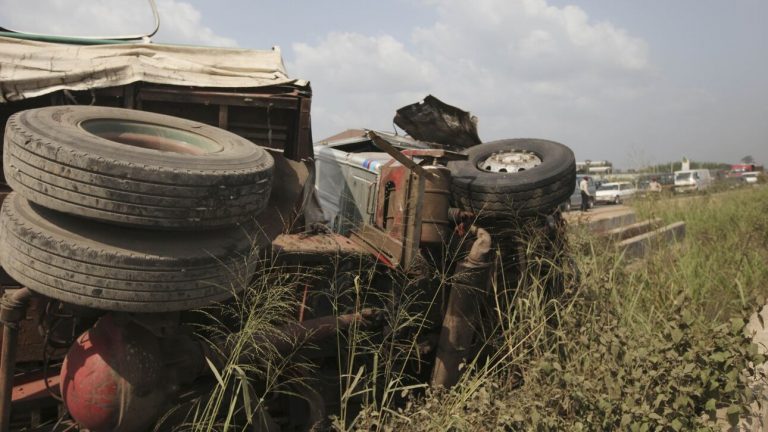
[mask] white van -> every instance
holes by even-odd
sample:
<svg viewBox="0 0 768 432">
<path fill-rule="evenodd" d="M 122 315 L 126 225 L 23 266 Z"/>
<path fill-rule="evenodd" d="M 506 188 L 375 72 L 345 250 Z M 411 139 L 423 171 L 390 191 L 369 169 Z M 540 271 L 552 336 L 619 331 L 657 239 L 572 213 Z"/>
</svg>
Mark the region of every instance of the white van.
<svg viewBox="0 0 768 432">
<path fill-rule="evenodd" d="M 676 171 L 674 174 L 674 188 L 675 192 L 683 192 L 704 190 L 710 187 L 713 181 L 713 180 L 708 169 L 697 169 L 695 170 Z"/>
</svg>

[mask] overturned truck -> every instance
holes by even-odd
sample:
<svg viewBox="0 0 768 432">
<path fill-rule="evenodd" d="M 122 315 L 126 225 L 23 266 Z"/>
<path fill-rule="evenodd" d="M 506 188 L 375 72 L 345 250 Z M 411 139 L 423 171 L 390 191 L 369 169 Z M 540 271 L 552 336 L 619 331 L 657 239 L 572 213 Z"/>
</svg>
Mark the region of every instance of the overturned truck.
<svg viewBox="0 0 768 432">
<path fill-rule="evenodd" d="M 291 319 L 281 319 L 269 332 L 249 334 L 248 343 L 269 345 L 277 355 L 301 359 L 302 369 L 286 367 L 275 381 L 309 378 L 293 391 L 265 393 L 255 418 L 253 401 L 231 399 L 238 409 L 213 411 L 232 424 L 255 424 L 256 430 L 306 430 L 323 425 L 339 397 L 340 358 L 351 341 L 346 333 L 361 328 L 372 333 L 371 340 L 398 339 L 419 352 L 412 359 L 415 380 L 446 387 L 456 384 L 461 366 L 472 355 L 479 312 L 478 302 L 501 269 L 493 263 L 494 251 L 511 251 L 516 240 L 501 229 L 521 220 L 532 220 L 558 243 L 561 224 L 557 208 L 574 191 L 574 156 L 566 146 L 546 140 L 518 139 L 482 143 L 471 137 L 456 141 L 430 134 L 428 124 L 410 113 L 438 103 L 431 97 L 398 115 L 414 124 L 412 138 L 363 130 L 313 144 L 310 118 L 311 90 L 308 82 L 287 77 L 279 52 L 183 47 L 119 41 L 42 40 L 11 34 L 0 38 L 0 116 L 5 128 L 3 147 L 3 206 L 0 215 L 0 257 L 3 299 L 0 311 L 3 333 L 0 366 L 0 430 L 52 430 L 67 424 L 72 430 L 117 431 L 171 430 L 189 422 L 189 416 L 169 414 L 192 398 L 202 398 L 221 382 L 222 369 L 236 361 L 257 362 L 232 344 L 233 337 L 246 331 L 236 315 L 224 311 L 270 271 L 291 274 Z M 421 317 L 418 332 L 392 323 L 407 288 Z M 245 372 L 240 386 L 266 389 L 262 376 Z M 357 376 L 374 373 L 376 361 L 360 356 L 359 365 Z M 225 324 L 206 334 L 209 323 Z"/>
</svg>

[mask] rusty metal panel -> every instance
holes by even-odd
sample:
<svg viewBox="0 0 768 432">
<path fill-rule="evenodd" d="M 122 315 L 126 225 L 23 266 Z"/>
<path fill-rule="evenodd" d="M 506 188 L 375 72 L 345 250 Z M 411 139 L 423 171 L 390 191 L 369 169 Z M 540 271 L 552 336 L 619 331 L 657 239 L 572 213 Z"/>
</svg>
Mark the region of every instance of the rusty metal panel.
<svg viewBox="0 0 768 432">
<path fill-rule="evenodd" d="M 296 160 L 313 157 L 314 153 L 313 149 L 311 123 L 311 97 L 302 97 L 300 101 L 297 142 L 296 154 L 289 154 L 288 157 L 295 158 Z"/>
<path fill-rule="evenodd" d="M 365 225 L 350 233 L 350 238 L 359 243 L 380 260 L 391 267 L 397 267 L 402 263 L 403 257 L 403 243 L 398 239 L 379 229 L 370 225 Z"/>
<path fill-rule="evenodd" d="M 181 102 L 208 105 L 222 105 L 239 106 L 260 107 L 265 108 L 270 106 L 295 111 L 297 110 L 297 95 L 277 95 L 265 93 L 235 92 L 204 90 L 193 90 L 185 88 L 174 88 L 142 87 L 139 91 L 138 97 L 145 101 Z"/>
<path fill-rule="evenodd" d="M 370 254 L 359 244 L 340 234 L 317 234 L 313 235 L 301 234 L 281 234 L 272 241 L 272 249 L 278 261 L 327 262 L 347 257 L 363 257 Z"/>
<path fill-rule="evenodd" d="M 371 225 L 367 224 L 352 232 L 352 238 L 362 242 L 375 253 L 384 255 L 394 266 L 400 266 L 406 269 L 411 266 L 420 255 L 419 249 L 422 225 L 423 199 L 425 187 L 425 178 L 414 173 L 399 164 L 382 167 L 382 178 L 379 184 L 380 189 L 378 203 L 377 221 L 382 224 Z"/>
<path fill-rule="evenodd" d="M 189 119 L 224 128 L 264 147 L 282 150 L 285 157 L 297 161 L 310 159 L 314 156 L 311 141 L 311 90 L 285 86 L 260 88 L 256 91 L 163 86 L 145 83 L 139 83 L 123 88 L 108 88 L 96 90 L 95 105 L 130 107 Z M 86 104 L 92 95 L 74 94 Z M 64 103 L 63 100 L 52 104 Z"/>
<path fill-rule="evenodd" d="M 14 381 L 14 386 L 12 390 L 12 400 L 15 406 L 19 404 L 39 402 L 42 399 L 46 399 L 50 398 L 50 391 L 58 395 L 59 391 L 60 377 L 57 369 L 50 372 L 48 377 L 44 378 L 42 371 L 18 376 Z"/>
<path fill-rule="evenodd" d="M 402 204 L 405 200 L 405 196 L 408 185 L 408 180 L 410 176 L 410 172 L 404 167 L 398 164 L 389 164 L 381 167 L 381 178 L 379 182 L 379 190 L 377 196 L 378 203 L 375 218 L 375 225 L 380 228 L 387 231 L 392 235 L 398 237 L 402 236 L 404 223 L 404 208 Z"/>
<path fill-rule="evenodd" d="M 444 166 L 436 165 L 426 165 L 425 169 L 437 174 L 437 178 L 430 178 L 426 180 L 423 198 L 422 221 L 421 241 L 422 245 L 436 245 L 440 246 L 445 245 L 448 240 L 451 228 L 449 213 L 451 194 L 450 190 L 451 180 L 450 170 Z"/>
<path fill-rule="evenodd" d="M 224 129 L 228 129 L 229 122 L 228 118 L 229 116 L 228 111 L 229 113 L 229 106 L 227 105 L 219 105 L 219 112 L 218 127 Z"/>
<path fill-rule="evenodd" d="M 405 233 L 403 237 L 403 259 L 401 265 L 405 268 L 410 267 L 420 255 L 419 249 L 421 236 L 422 224 L 422 214 L 423 210 L 425 185 L 426 177 L 412 172 L 409 178 L 407 200 L 404 204 L 405 209 L 405 216 L 404 223 Z"/>
</svg>

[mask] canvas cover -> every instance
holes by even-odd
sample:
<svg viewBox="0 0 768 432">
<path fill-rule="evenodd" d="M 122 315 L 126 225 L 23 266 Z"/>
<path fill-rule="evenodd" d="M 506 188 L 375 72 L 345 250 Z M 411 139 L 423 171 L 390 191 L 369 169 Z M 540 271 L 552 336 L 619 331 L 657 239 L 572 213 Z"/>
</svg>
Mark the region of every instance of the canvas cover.
<svg viewBox="0 0 768 432">
<path fill-rule="evenodd" d="M 71 45 L 0 37 L 0 103 L 19 100 L 43 95 L 60 90 L 84 90 L 119 86 L 141 81 L 158 84 L 204 87 L 247 88 L 286 84 L 302 86 L 308 85 L 306 81 L 288 78 L 279 49 L 264 51 L 240 49 L 163 45 L 144 43 L 98 45 Z"/>
</svg>

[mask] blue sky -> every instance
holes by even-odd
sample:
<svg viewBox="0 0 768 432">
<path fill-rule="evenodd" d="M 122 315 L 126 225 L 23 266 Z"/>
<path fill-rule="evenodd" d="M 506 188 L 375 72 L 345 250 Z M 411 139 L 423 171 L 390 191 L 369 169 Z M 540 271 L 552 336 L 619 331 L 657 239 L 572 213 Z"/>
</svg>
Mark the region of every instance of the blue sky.
<svg viewBox="0 0 768 432">
<path fill-rule="evenodd" d="M 481 138 L 538 137 L 561 141 L 574 149 L 578 159 L 608 159 L 625 168 L 687 157 L 696 160 L 736 162 L 744 155 L 753 155 L 759 162 L 768 163 L 768 2 L 761 0 L 578 0 L 454 0 L 328 1 L 158 0 L 163 26 L 154 41 L 258 48 L 281 47 L 290 75 L 310 80 L 314 89 L 313 126 L 316 140 L 347 128 L 363 127 L 389 129 L 395 109 L 430 94 L 477 114 Z M 6 26 L 30 31 L 87 34 L 134 33 L 152 26 L 145 1 L 0 0 L 0 21 Z"/>
</svg>

